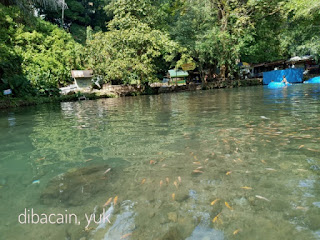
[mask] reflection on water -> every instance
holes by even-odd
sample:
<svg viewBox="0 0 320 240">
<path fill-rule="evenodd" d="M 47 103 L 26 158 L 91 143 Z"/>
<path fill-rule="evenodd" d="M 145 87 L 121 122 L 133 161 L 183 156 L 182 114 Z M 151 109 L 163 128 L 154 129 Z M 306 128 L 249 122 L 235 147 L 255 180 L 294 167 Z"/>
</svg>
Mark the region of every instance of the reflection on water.
<svg viewBox="0 0 320 240">
<path fill-rule="evenodd" d="M 0 113 L 0 213 L 0 231 L 4 239 L 208 239 L 320 239 L 320 186 L 319 182 L 320 164 L 320 87 L 316 85 L 295 85 L 281 90 L 272 90 L 262 87 L 231 89 L 114 99 L 65 103 L 18 109 Z M 19 224 L 18 217 L 26 209 L 32 209 L 39 214 L 61 214 L 74 213 L 78 219 L 77 223 L 45 224 Z M 111 221 L 95 223 L 90 215 L 106 217 Z"/>
</svg>

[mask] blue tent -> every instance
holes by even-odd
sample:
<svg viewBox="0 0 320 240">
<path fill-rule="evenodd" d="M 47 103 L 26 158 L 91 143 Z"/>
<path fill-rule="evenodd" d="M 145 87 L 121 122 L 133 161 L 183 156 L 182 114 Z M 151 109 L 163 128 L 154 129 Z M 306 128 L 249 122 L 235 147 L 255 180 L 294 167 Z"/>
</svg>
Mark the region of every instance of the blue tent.
<svg viewBox="0 0 320 240">
<path fill-rule="evenodd" d="M 263 84 L 267 85 L 268 84 L 273 80 L 275 82 L 281 82 L 283 78 L 284 74 L 289 83 L 302 83 L 303 79 L 303 71 L 305 71 L 301 68 L 288 68 L 290 69 L 280 70 L 276 70 L 267 72 L 263 72 Z"/>
</svg>

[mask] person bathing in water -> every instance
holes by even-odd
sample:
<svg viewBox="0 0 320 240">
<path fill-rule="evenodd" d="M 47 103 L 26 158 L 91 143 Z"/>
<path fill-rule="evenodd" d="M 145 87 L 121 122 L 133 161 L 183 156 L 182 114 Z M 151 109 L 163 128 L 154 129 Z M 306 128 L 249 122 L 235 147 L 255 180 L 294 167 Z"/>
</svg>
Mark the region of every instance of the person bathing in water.
<svg viewBox="0 0 320 240">
<path fill-rule="evenodd" d="M 287 80 L 284 74 L 283 76 L 283 78 L 282 82 L 286 85 L 290 84 Z"/>
</svg>

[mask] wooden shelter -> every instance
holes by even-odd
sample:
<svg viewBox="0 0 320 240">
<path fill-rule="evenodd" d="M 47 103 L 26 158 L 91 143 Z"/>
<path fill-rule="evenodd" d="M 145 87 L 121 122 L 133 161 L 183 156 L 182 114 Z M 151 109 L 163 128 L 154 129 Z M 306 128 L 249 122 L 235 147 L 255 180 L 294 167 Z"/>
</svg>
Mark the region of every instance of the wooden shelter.
<svg viewBox="0 0 320 240">
<path fill-rule="evenodd" d="M 71 73 L 73 79 L 75 84 L 78 89 L 90 88 L 92 84 L 93 72 L 92 70 L 72 70 Z"/>
<path fill-rule="evenodd" d="M 185 78 L 189 76 L 188 72 L 187 71 L 172 69 L 167 71 L 169 72 L 170 83 L 174 82 L 177 84 L 175 85 L 182 84 L 186 84 Z"/>
</svg>

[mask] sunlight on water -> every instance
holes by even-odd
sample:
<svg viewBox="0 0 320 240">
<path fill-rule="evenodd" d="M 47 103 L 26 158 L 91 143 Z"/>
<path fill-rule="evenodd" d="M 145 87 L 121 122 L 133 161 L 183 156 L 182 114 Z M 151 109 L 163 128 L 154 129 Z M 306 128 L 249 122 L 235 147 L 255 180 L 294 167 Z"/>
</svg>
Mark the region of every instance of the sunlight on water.
<svg viewBox="0 0 320 240">
<path fill-rule="evenodd" d="M 206 240 L 221 239 L 320 239 L 320 85 L 295 85 L 283 90 L 270 90 L 264 87 L 256 87 L 195 92 L 65 103 L 9 110 L 0 113 L 0 225 L 1 239 L 170 239 Z M 27 224 L 32 209 L 38 215 L 43 224 Z M 55 224 L 46 223 L 44 217 L 54 213 Z M 94 212 L 96 221 L 88 222 Z"/>
</svg>

